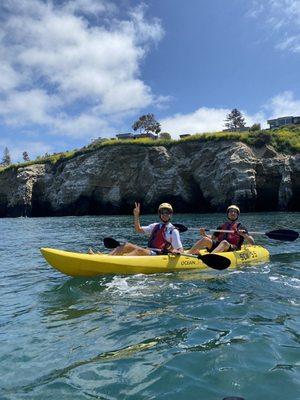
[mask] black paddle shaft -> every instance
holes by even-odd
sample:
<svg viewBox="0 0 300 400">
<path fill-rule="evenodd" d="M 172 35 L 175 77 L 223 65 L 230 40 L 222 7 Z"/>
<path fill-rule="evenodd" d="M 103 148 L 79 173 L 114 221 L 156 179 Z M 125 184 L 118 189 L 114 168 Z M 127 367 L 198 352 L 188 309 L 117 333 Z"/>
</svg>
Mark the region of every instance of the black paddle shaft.
<svg viewBox="0 0 300 400">
<path fill-rule="evenodd" d="M 271 239 L 285 241 L 294 241 L 299 238 L 299 233 L 296 231 L 288 229 L 277 229 L 279 230 L 275 230 L 267 232 L 249 232 L 249 234 L 255 234 L 264 235 Z M 189 229 L 196 229 L 194 228 L 189 228 L 182 224 L 178 223 L 179 224 L 175 223 L 173 225 L 182 233 L 187 231 Z M 217 232 L 222 232 L 222 230 L 216 230 L 206 229 L 206 231 Z"/>
</svg>

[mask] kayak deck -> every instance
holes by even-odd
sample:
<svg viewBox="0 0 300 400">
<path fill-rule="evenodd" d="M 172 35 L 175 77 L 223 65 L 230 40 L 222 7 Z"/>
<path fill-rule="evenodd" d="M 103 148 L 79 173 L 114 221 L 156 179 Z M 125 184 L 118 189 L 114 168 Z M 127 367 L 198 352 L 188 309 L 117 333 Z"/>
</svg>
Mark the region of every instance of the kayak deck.
<svg viewBox="0 0 300 400">
<path fill-rule="evenodd" d="M 147 274 L 183 271 L 199 269 L 204 270 L 209 268 L 201 260 L 183 255 L 168 255 L 146 256 L 114 256 L 106 254 L 101 255 L 80 253 L 72 252 L 49 248 L 41 248 L 41 252 L 45 259 L 52 267 L 65 274 L 71 276 L 80 276 L 84 277 L 108 274 L 120 275 L 133 274 Z M 231 260 L 230 268 L 238 267 L 244 264 L 249 263 L 265 261 L 269 259 L 269 252 L 261 246 L 243 246 L 241 250 L 233 252 L 224 252 L 219 254 Z M 207 251 L 201 249 L 200 254 L 207 254 Z"/>
</svg>

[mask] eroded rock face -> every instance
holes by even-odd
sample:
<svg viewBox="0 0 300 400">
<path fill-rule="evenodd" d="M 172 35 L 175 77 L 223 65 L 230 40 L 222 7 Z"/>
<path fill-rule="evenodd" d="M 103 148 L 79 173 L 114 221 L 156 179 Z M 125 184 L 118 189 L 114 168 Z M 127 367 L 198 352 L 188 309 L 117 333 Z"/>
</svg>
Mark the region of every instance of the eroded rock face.
<svg viewBox="0 0 300 400">
<path fill-rule="evenodd" d="M 299 198 L 300 178 L 300 155 L 293 156 L 277 153 L 272 147 L 252 148 L 241 142 L 222 142 L 183 142 L 168 148 L 160 146 L 147 147 L 130 145 L 108 146 L 57 164 L 53 166 L 38 164 L 6 171 L 0 174 L 0 216 L 40 216 L 63 215 L 104 214 L 132 212 L 134 201 L 142 201 L 144 212 L 153 212 L 161 201 L 173 202 L 176 212 L 190 212 L 223 211 L 231 203 L 239 204 L 243 211 L 282 210 L 299 210 L 299 203 L 295 200 Z"/>
<path fill-rule="evenodd" d="M 27 167 L 23 167 L 16 170 L 10 170 L 0 174 L 0 217 L 10 216 L 13 217 L 32 215 L 32 198 L 33 188 L 37 181 L 44 178 L 45 173 L 45 165 L 31 165 Z"/>
</svg>

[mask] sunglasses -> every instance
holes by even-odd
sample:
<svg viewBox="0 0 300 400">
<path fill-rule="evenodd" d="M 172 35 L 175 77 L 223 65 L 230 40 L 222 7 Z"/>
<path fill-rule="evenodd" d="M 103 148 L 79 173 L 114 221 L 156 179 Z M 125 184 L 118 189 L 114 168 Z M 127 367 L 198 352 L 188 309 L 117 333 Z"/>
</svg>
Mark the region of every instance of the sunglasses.
<svg viewBox="0 0 300 400">
<path fill-rule="evenodd" d="M 171 215 L 172 213 L 172 211 L 168 210 L 160 210 L 160 214 L 167 215 Z"/>
</svg>

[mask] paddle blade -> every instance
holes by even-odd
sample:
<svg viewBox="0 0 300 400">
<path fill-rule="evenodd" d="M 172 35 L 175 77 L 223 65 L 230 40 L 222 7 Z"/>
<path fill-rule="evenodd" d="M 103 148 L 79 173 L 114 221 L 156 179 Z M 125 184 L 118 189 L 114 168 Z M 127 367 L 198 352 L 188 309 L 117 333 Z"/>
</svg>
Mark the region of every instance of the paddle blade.
<svg viewBox="0 0 300 400">
<path fill-rule="evenodd" d="M 173 226 L 181 233 L 186 232 L 188 229 L 185 225 L 178 223 L 174 223 Z"/>
<path fill-rule="evenodd" d="M 207 254 L 203 255 L 199 255 L 198 258 L 202 260 L 204 263 L 205 264 L 211 268 L 218 270 L 222 270 L 227 269 L 230 265 L 231 261 L 227 258 L 217 254 Z"/>
<path fill-rule="evenodd" d="M 294 241 L 299 237 L 299 233 L 295 231 L 286 229 L 281 229 L 272 231 L 266 233 L 266 236 L 270 238 L 275 240 L 290 241 Z"/>
<path fill-rule="evenodd" d="M 106 248 L 113 249 L 121 245 L 120 242 L 110 237 L 105 237 L 103 241 L 104 245 Z"/>
</svg>

